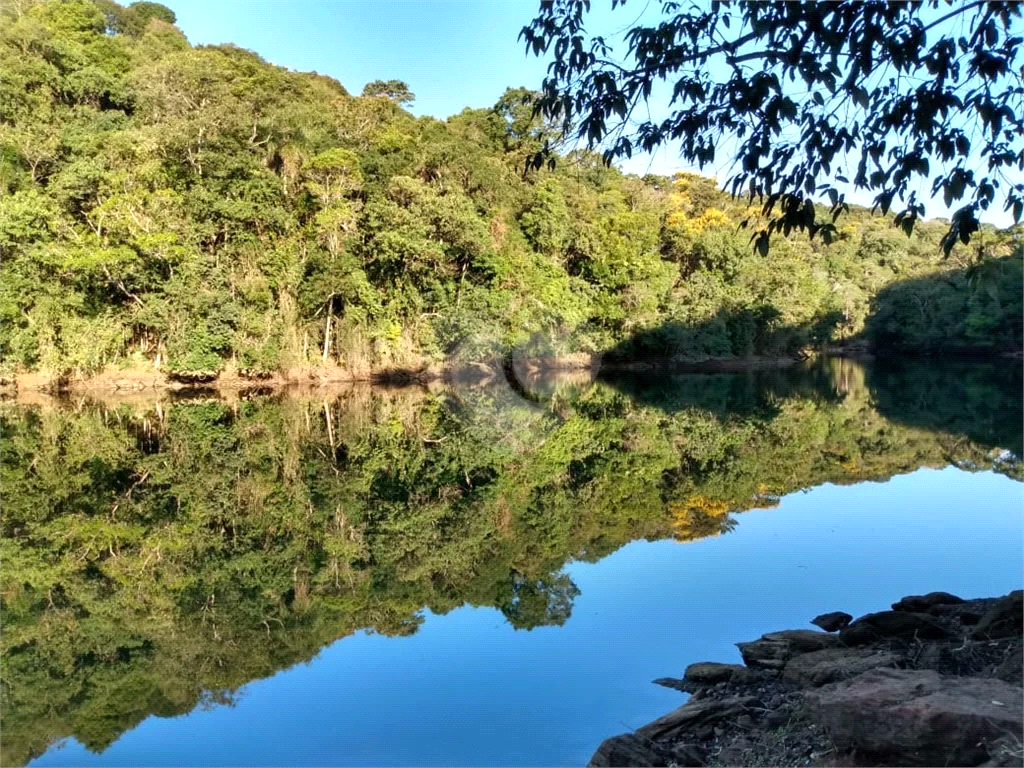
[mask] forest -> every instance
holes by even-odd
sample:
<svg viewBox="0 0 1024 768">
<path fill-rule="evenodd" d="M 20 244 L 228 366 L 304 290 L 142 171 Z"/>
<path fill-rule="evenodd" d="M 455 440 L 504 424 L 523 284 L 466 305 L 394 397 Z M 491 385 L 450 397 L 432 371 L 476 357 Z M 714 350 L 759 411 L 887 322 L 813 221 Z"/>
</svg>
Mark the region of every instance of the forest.
<svg viewBox="0 0 1024 768">
<path fill-rule="evenodd" d="M 852 361 L 831 359 L 792 369 L 727 374 L 679 375 L 650 387 L 635 377 L 587 380 L 569 375 L 538 405 L 494 384 L 281 393 L 116 402 L 45 401 L 33 406 L 0 403 L 0 477 L 5 495 L 0 552 L 4 565 L 0 584 L 4 621 L 0 650 L 4 765 L 21 764 L 69 735 L 98 751 L 149 715 L 174 716 L 205 702 L 229 702 L 239 686 L 310 658 L 323 646 L 363 628 L 392 636 L 416 632 L 424 609 L 443 614 L 462 605 L 494 607 L 517 629 L 563 624 L 579 591 L 562 569 L 571 559 L 595 562 L 635 538 L 689 540 L 729 532 L 741 511 L 775 506 L 782 495 L 828 482 L 850 484 L 952 463 L 968 471 L 993 470 L 1021 480 L 1021 371 L 1017 366 L 908 364 L 866 368 Z"/>
<path fill-rule="evenodd" d="M 0 379 L 32 372 L 58 384 L 114 371 L 147 371 L 191 382 L 226 375 L 292 378 L 326 368 L 357 375 L 450 362 L 491 360 L 529 342 L 538 354 L 650 356 L 682 360 L 787 355 L 801 349 L 856 343 L 904 352 L 949 349 L 997 352 L 1020 350 L 1022 335 L 1022 228 L 987 228 L 945 257 L 939 245 L 949 222 L 921 221 L 908 238 L 889 218 L 856 208 L 838 219 L 833 243 L 798 235 L 773 238 L 770 249 L 754 248 L 745 221 L 759 227 L 759 207 L 721 192 L 715 180 L 685 173 L 669 177 L 625 175 L 593 153 L 566 148 L 553 167 L 533 168 L 527 161 L 559 136 L 556 126 L 536 115 L 532 90 L 511 87 L 491 109 L 468 109 L 446 120 L 409 114 L 410 88 L 397 80 L 368 83 L 358 96 L 329 76 L 285 70 L 233 45 L 192 46 L 174 24 L 174 13 L 158 3 L 138 2 L 125 8 L 110 0 L 0 0 Z"/>
</svg>

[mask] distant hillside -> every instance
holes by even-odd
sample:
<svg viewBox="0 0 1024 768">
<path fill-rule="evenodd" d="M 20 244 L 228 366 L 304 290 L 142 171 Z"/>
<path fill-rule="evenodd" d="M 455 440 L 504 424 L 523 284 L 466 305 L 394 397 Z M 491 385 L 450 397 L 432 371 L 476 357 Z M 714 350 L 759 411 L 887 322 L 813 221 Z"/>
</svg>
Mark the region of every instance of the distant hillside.
<svg viewBox="0 0 1024 768">
<path fill-rule="evenodd" d="M 883 318 L 868 329 L 891 346 L 1021 346 L 1020 232 L 987 233 L 943 262 L 937 245 L 946 225 L 924 222 L 910 239 L 862 209 L 841 218 L 837 243 L 779 238 L 765 257 L 754 252 L 740 223 L 753 212 L 702 177 L 627 177 L 590 154 L 572 153 L 551 169 L 526 171 L 526 160 L 556 133 L 533 115 L 528 89 L 510 89 L 492 109 L 466 110 L 445 122 L 414 117 L 400 107 L 410 95 L 404 83 L 383 80 L 357 98 L 330 77 L 286 71 L 232 45 L 192 47 L 175 26 L 171 10 L 148 1 L 125 8 L 107 0 L 0 1 L 0 377 L 32 370 L 60 380 L 87 377 L 108 369 L 141 369 L 201 380 L 228 371 L 252 377 L 337 366 L 356 373 L 451 358 L 482 359 L 534 338 L 552 354 L 603 352 L 614 348 L 693 359 L 777 353 L 859 335 L 875 309 Z"/>
</svg>

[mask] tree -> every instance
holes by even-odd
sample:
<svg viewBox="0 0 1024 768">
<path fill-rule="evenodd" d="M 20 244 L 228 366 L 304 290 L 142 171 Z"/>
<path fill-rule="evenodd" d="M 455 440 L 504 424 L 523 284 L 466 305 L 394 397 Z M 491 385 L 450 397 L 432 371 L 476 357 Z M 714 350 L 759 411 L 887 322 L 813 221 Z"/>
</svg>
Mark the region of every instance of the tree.
<svg viewBox="0 0 1024 768">
<path fill-rule="evenodd" d="M 157 19 L 162 22 L 172 25 L 176 23 L 176 16 L 172 10 L 161 4 L 153 2 L 136 2 L 127 7 L 123 7 L 112 0 L 94 0 L 94 4 L 106 16 L 108 29 L 114 33 L 121 33 L 139 37 L 145 30 L 151 19 Z"/>
<path fill-rule="evenodd" d="M 1024 86 L 1018 61 L 1022 39 L 1021 6 L 1016 2 L 910 3 L 851 0 L 829 3 L 664 3 L 662 21 L 650 26 L 638 24 L 625 33 L 626 57 L 617 59 L 611 43 L 585 29 L 590 0 L 542 0 L 538 16 L 520 34 L 534 54 L 554 53 L 538 109 L 591 146 L 602 145 L 607 161 L 678 140 L 682 158 L 701 167 L 713 162 L 722 146 L 736 149 L 727 189 L 760 201 L 767 222 L 755 236 L 759 252 L 766 252 L 771 233 L 804 230 L 830 241 L 837 233 L 832 222 L 848 207 L 837 181 L 874 194 L 874 206 L 887 213 L 894 202 L 903 206 L 895 220 L 908 234 L 926 209 L 915 186 L 930 180 L 932 195 L 941 193 L 947 206 L 961 201 L 942 244 L 947 255 L 957 240 L 967 243 L 979 226 L 979 214 L 999 200 L 1018 222 L 1024 209 Z M 660 82 L 671 86 L 669 116 L 636 118 Z M 825 196 L 831 203 L 832 221 L 820 221 L 813 200 Z M 625 5 L 625 0 L 612 0 L 613 9 Z"/>
<path fill-rule="evenodd" d="M 404 107 L 411 106 L 415 99 L 415 94 L 411 92 L 408 85 L 402 81 L 393 79 L 388 81 L 376 80 L 366 84 L 363 89 L 362 96 L 369 97 L 387 98 Z"/>
</svg>

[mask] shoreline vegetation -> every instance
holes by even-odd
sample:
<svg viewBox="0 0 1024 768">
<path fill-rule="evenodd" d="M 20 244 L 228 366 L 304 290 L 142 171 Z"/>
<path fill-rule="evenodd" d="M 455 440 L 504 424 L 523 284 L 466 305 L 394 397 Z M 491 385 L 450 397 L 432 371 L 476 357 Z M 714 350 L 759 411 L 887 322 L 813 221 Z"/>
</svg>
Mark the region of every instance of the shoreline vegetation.
<svg viewBox="0 0 1024 768">
<path fill-rule="evenodd" d="M 69 379 L 33 372 L 23 372 L 0 378 L 0 398 L 15 398 L 24 393 L 38 393 L 55 396 L 90 394 L 185 392 L 210 389 L 267 391 L 292 387 L 326 386 L 342 384 L 421 385 L 452 380 L 484 382 L 502 376 L 525 379 L 568 372 L 644 373 L 649 372 L 689 373 L 732 373 L 799 365 L 822 356 L 867 361 L 876 359 L 876 355 L 863 344 L 819 350 L 799 350 L 793 354 L 697 359 L 676 359 L 657 356 L 630 360 L 607 360 L 598 355 L 585 355 L 517 360 L 511 357 L 445 364 L 424 363 L 404 368 L 388 367 L 356 371 L 339 366 L 319 365 L 256 376 L 246 375 L 229 366 L 224 371 L 201 373 L 181 377 L 167 371 L 127 370 L 105 370 L 88 376 Z M 1018 349 L 968 349 L 944 350 L 943 357 L 976 362 L 991 362 L 1008 359 L 1020 359 L 1022 354 Z M 905 352 L 898 359 L 929 359 L 934 352 Z M 881 359 L 896 359 L 882 354 Z"/>
<path fill-rule="evenodd" d="M 810 620 L 821 630 L 794 629 L 771 632 L 754 641 L 737 643 L 744 665 L 701 661 L 688 666 L 681 679 L 661 678 L 654 683 L 692 694 L 682 707 L 632 732 L 604 740 L 592 758 L 589 766 L 820 766 L 951 765 L 1019 766 L 1024 758 L 1024 709 L 1022 705 L 1022 660 L 1024 656 L 1024 602 L 1020 589 L 1005 596 L 967 600 L 943 591 L 904 597 L 887 609 L 855 618 L 839 610 Z"/>
<path fill-rule="evenodd" d="M 166 391 L 179 392 L 207 389 L 274 389 L 290 387 L 342 384 L 424 384 L 448 380 L 485 380 L 503 375 L 508 362 L 505 358 L 448 365 L 428 364 L 406 368 L 386 368 L 364 371 L 354 371 L 338 366 L 316 366 L 254 377 L 243 375 L 229 369 L 219 373 L 178 378 L 164 371 L 108 370 L 87 377 L 68 380 L 36 373 L 20 373 L 8 378 L 0 378 L 0 393 L 40 392 L 57 396 L 86 393 Z M 810 358 L 799 356 L 728 358 L 691 361 L 656 359 L 605 363 L 597 356 L 580 355 L 566 358 L 523 361 L 522 372 L 526 377 L 563 372 L 603 370 L 617 372 L 670 371 L 675 372 L 731 372 L 794 365 Z"/>
<path fill-rule="evenodd" d="M 484 364 L 517 349 L 524 358 L 630 360 L 784 359 L 808 349 L 862 344 L 882 353 L 1020 349 L 1024 312 L 1021 226 L 1000 230 L 988 225 L 944 258 L 941 243 L 949 222 L 922 220 L 908 237 L 889 218 L 855 206 L 839 218 L 832 242 L 798 233 L 756 249 L 750 238 L 764 223 L 757 201 L 731 197 L 712 179 L 685 173 L 668 176 L 625 174 L 590 151 L 559 154 L 555 167 L 530 168 L 526 161 L 558 137 L 558 127 L 535 115 L 536 92 L 512 87 L 490 108 L 469 108 L 444 120 L 413 116 L 406 108 L 414 96 L 402 83 L 370 83 L 360 96 L 329 76 L 285 70 L 233 45 L 193 46 L 175 25 L 173 11 L 150 1 L 125 8 L 109 0 L 28 1 L 0 7 L 0 238 L 0 377 L 27 388 L 156 382 L 153 371 L 180 383 L 356 379 Z"/>
</svg>

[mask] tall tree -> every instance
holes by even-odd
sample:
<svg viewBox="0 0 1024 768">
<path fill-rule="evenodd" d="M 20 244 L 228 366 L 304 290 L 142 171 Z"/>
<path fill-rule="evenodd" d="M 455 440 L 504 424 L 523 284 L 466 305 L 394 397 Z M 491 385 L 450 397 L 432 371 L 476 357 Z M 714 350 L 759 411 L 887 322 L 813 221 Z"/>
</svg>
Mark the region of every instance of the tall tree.
<svg viewBox="0 0 1024 768">
<path fill-rule="evenodd" d="M 415 95 L 406 83 L 400 80 L 393 79 L 391 80 L 375 80 L 365 85 L 362 94 L 366 97 L 380 97 L 389 99 L 402 106 L 408 107 L 415 101 Z"/>
<path fill-rule="evenodd" d="M 898 198 L 903 207 L 896 219 L 908 233 L 926 210 L 916 187 L 924 178 L 949 206 L 961 201 L 942 245 L 947 253 L 958 239 L 966 243 L 979 227 L 979 214 L 998 201 L 1019 221 L 1024 207 L 1024 85 L 1018 60 L 1022 37 L 1019 2 L 914 2 L 752 3 L 716 2 L 685 5 L 665 1 L 660 22 L 633 26 L 624 36 L 625 56 L 619 58 L 610 41 L 587 30 L 590 0 L 542 0 L 538 16 L 520 33 L 528 49 L 539 55 L 554 50 L 539 108 L 592 146 L 602 145 L 609 160 L 678 140 L 681 157 L 702 167 L 716 160 L 716 149 L 735 147 L 735 169 L 727 183 L 732 192 L 758 199 L 770 221 L 756 236 L 759 250 L 766 251 L 771 233 L 802 229 L 829 239 L 837 232 L 831 222 L 819 221 L 812 201 L 823 196 L 831 200 L 833 217 L 845 209 L 845 193 L 834 181 L 873 193 L 875 206 L 887 213 Z M 660 119 L 643 110 L 660 82 L 670 86 L 669 113 Z M 625 5 L 625 0 L 612 0 L 613 9 Z"/>
</svg>

